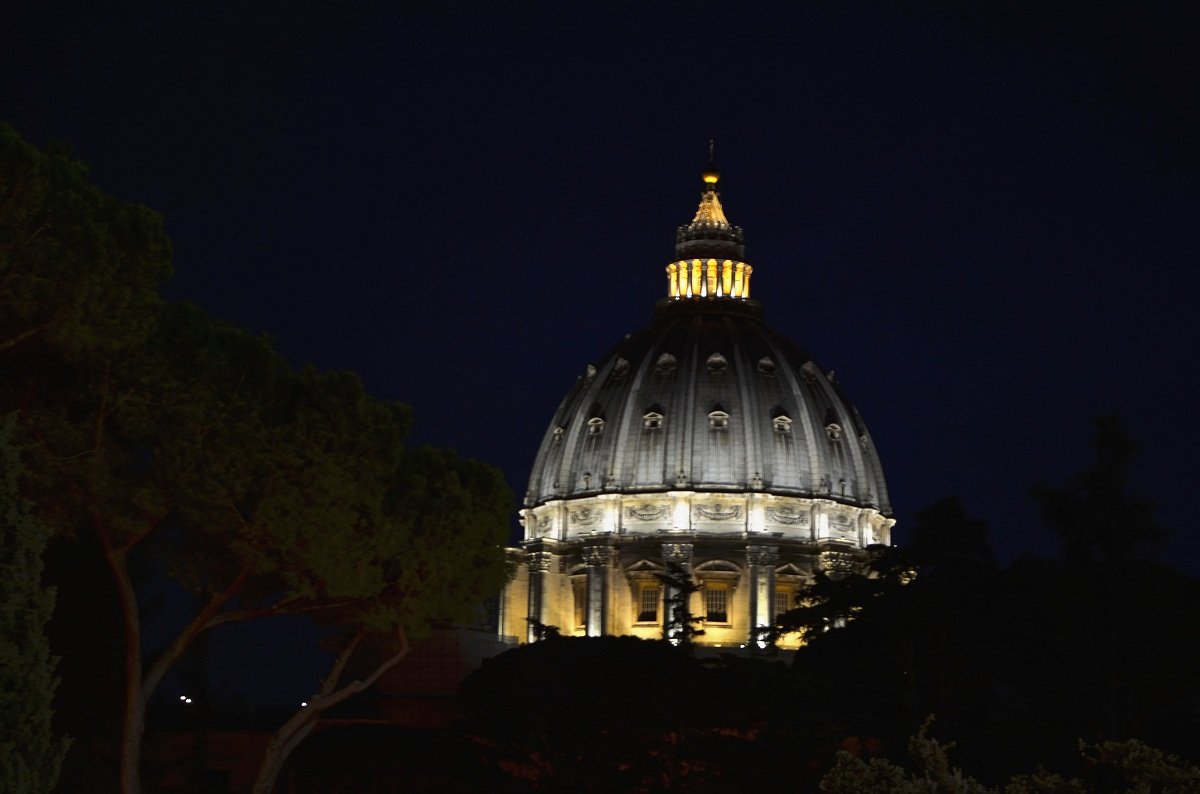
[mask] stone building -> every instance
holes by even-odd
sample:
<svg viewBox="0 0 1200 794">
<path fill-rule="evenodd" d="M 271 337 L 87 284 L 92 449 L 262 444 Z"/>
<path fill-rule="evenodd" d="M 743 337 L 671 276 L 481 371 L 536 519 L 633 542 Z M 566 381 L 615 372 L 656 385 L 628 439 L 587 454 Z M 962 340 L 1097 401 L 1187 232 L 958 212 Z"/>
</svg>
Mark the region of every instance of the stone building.
<svg viewBox="0 0 1200 794">
<path fill-rule="evenodd" d="M 703 619 L 701 644 L 734 648 L 759 641 L 757 630 L 793 604 L 797 589 L 819 569 L 844 572 L 864 560 L 869 546 L 890 543 L 891 511 L 883 471 L 865 424 L 834 378 L 799 347 L 764 324 L 762 305 L 750 297 L 752 267 L 744 260 L 743 229 L 728 222 L 717 192 L 719 173 L 710 162 L 695 218 L 677 230 L 674 261 L 666 266 L 667 290 L 648 325 L 626 337 L 583 372 L 562 402 L 541 441 L 521 513 L 525 539 L 511 552 L 514 574 L 501 597 L 499 634 L 511 643 L 535 640 L 535 621 L 569 636 L 631 635 L 658 639 L 673 628 L 666 606 L 672 589 L 658 576 L 677 565 L 700 587 L 691 597 L 690 612 Z"/>
</svg>

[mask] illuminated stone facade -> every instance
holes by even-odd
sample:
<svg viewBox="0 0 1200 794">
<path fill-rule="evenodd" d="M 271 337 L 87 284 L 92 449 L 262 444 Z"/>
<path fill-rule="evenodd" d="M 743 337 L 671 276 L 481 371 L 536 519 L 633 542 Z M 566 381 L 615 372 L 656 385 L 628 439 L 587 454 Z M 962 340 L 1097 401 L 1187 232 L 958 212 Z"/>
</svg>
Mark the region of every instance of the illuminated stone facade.
<svg viewBox="0 0 1200 794">
<path fill-rule="evenodd" d="M 623 634 L 659 639 L 668 627 L 661 574 L 677 562 L 700 584 L 689 611 L 704 618 L 702 644 L 726 647 L 751 644 L 817 569 L 845 572 L 862 562 L 870 545 L 889 544 L 892 521 L 882 469 L 865 425 L 831 374 L 817 366 L 804 351 L 763 324 L 761 305 L 749 297 L 751 266 L 743 261 L 743 230 L 728 223 L 717 192 L 718 173 L 710 165 L 695 218 L 676 232 L 676 259 L 667 266 L 668 290 L 649 325 L 631 334 L 585 370 L 558 409 L 541 443 L 521 513 L 525 540 L 510 552 L 514 575 L 501 598 L 500 634 L 512 642 L 534 641 L 534 621 L 571 636 Z"/>
</svg>

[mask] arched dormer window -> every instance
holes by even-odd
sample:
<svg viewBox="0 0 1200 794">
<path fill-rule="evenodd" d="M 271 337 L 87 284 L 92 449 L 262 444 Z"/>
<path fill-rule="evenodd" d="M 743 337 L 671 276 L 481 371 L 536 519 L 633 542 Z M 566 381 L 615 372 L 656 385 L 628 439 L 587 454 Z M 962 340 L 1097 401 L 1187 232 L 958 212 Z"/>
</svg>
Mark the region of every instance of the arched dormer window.
<svg viewBox="0 0 1200 794">
<path fill-rule="evenodd" d="M 724 430 L 728 428 L 730 415 L 719 407 L 708 414 L 710 424 L 710 428 L 716 430 Z"/>
<path fill-rule="evenodd" d="M 604 430 L 605 420 L 597 415 L 587 420 L 588 432 L 589 435 L 597 435 L 602 434 Z"/>
<path fill-rule="evenodd" d="M 723 354 L 717 352 L 710 355 L 707 360 L 707 367 L 710 373 L 717 374 L 722 374 L 728 369 L 728 362 Z"/>
<path fill-rule="evenodd" d="M 643 425 L 645 430 L 657 430 L 661 429 L 664 417 L 662 413 L 652 410 L 643 415 Z"/>
<path fill-rule="evenodd" d="M 662 353 L 657 359 L 655 367 L 656 374 L 661 375 L 667 375 L 675 371 L 677 360 L 671 353 Z"/>
<path fill-rule="evenodd" d="M 776 374 L 776 366 L 773 360 L 769 356 L 760 359 L 757 366 L 759 371 L 764 378 L 774 378 Z"/>
<path fill-rule="evenodd" d="M 611 376 L 611 380 L 616 381 L 622 380 L 628 372 L 630 366 L 628 360 L 623 357 L 618 356 L 613 365 Z"/>
<path fill-rule="evenodd" d="M 776 433 L 781 434 L 790 434 L 792 430 L 793 420 L 784 413 L 777 413 L 773 418 L 773 428 Z"/>
<path fill-rule="evenodd" d="M 561 442 L 565 432 L 565 428 L 561 426 L 556 426 L 553 431 L 553 439 L 554 443 L 559 443 Z"/>
</svg>

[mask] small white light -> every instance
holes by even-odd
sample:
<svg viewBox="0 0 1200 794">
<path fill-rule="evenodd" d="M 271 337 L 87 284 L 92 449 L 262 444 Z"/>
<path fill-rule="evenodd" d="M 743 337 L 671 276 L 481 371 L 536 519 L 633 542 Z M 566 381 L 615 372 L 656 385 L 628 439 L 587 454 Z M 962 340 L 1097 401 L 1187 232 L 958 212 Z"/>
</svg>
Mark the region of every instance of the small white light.
<svg viewBox="0 0 1200 794">
<path fill-rule="evenodd" d="M 183 695 L 180 695 L 179 698 L 180 701 L 186 701 L 187 699 L 187 697 Z"/>
<path fill-rule="evenodd" d="M 184 702 L 187 704 L 191 704 L 192 703 L 192 699 L 189 697 L 190 698 L 185 698 Z"/>
<path fill-rule="evenodd" d="M 308 703 L 306 701 L 302 701 L 300 705 L 302 706 L 300 707 L 307 707 Z"/>
</svg>

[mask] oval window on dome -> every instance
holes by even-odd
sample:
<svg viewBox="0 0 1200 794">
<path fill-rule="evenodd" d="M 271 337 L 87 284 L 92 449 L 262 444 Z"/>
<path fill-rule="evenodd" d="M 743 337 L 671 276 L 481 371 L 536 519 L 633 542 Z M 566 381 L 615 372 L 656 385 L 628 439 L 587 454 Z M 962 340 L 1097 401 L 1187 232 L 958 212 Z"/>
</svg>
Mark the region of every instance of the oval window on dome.
<svg viewBox="0 0 1200 794">
<path fill-rule="evenodd" d="M 724 430 L 728 428 L 729 424 L 729 414 L 723 410 L 718 409 L 710 412 L 708 416 L 711 428 L 715 430 Z"/>
<path fill-rule="evenodd" d="M 598 435 L 603 433 L 605 421 L 602 417 L 593 417 L 587 420 L 588 431 L 589 435 Z"/>
<path fill-rule="evenodd" d="M 656 362 L 656 372 L 659 374 L 668 374 L 674 371 L 677 362 L 675 357 L 669 353 L 663 353 L 658 358 Z"/>
<path fill-rule="evenodd" d="M 758 363 L 758 370 L 764 377 L 771 378 L 776 375 L 776 363 L 769 357 L 763 357 Z"/>
<path fill-rule="evenodd" d="M 717 352 L 709 356 L 707 360 L 707 366 L 709 371 L 715 374 L 724 373 L 728 367 L 728 361 L 721 353 Z"/>
</svg>

